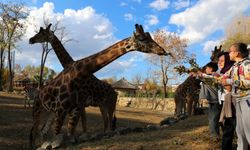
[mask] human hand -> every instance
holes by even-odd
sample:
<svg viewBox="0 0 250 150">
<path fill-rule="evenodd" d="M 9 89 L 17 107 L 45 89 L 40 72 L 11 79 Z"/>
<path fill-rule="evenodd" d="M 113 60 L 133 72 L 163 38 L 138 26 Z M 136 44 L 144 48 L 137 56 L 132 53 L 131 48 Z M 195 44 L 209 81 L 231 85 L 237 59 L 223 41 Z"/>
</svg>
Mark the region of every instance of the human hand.
<svg viewBox="0 0 250 150">
<path fill-rule="evenodd" d="M 221 80 L 220 78 L 220 82 L 223 86 L 227 85 L 227 79 L 226 78 L 222 78 Z"/>
<path fill-rule="evenodd" d="M 221 76 L 221 75 L 215 72 L 214 71 L 213 76 L 217 77 L 217 78 Z"/>
</svg>

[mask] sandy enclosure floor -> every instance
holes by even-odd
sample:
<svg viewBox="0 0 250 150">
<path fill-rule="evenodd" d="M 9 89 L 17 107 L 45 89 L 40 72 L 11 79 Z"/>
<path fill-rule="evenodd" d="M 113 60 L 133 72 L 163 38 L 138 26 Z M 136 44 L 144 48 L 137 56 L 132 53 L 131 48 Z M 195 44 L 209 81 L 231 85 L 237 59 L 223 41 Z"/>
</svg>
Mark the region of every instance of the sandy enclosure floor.
<svg viewBox="0 0 250 150">
<path fill-rule="evenodd" d="M 25 150 L 27 149 L 29 132 L 31 128 L 32 123 L 31 112 L 31 108 L 24 108 L 24 101 L 21 96 L 6 95 L 0 97 L 0 149 L 3 150 L 12 149 Z M 117 127 L 143 127 L 149 124 L 158 124 L 162 119 L 172 115 L 172 112 L 160 111 L 156 111 L 145 109 L 122 107 L 117 106 L 116 116 L 118 117 L 117 123 Z M 103 130 L 103 123 L 100 114 L 99 108 L 91 107 L 86 108 L 87 116 L 87 124 L 88 132 L 98 132 Z M 76 134 L 81 134 L 81 127 L 78 123 Z M 63 126 L 62 132 L 66 132 L 66 125 Z M 67 120 L 65 120 L 65 124 Z"/>
</svg>

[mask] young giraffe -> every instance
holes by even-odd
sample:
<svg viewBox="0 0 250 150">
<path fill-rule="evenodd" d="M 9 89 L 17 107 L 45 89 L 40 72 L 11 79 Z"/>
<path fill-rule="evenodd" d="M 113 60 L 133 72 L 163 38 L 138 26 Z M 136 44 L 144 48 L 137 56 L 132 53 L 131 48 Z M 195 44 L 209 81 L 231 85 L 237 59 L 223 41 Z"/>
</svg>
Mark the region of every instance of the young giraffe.
<svg viewBox="0 0 250 150">
<path fill-rule="evenodd" d="M 34 104 L 33 111 L 33 120 L 34 120 L 30 135 L 30 142 L 31 146 L 33 145 L 40 119 L 41 112 L 46 111 L 51 111 L 55 113 L 56 120 L 55 118 L 56 123 L 55 134 L 59 133 L 61 129 L 65 116 L 69 113 L 68 130 L 68 135 L 70 136 L 74 134 L 75 128 L 79 118 L 80 112 L 85 104 L 87 104 L 88 100 L 94 97 L 100 97 L 99 99 L 104 96 L 104 92 L 98 92 L 101 91 L 97 88 L 104 88 L 102 87 L 96 87 L 98 79 L 92 74 L 99 70 L 119 57 L 127 53 L 128 52 L 137 50 L 146 53 L 152 53 L 160 55 L 170 55 L 153 40 L 148 32 L 144 33 L 142 26 L 136 24 L 136 31 L 133 36 L 125 39 L 109 47 L 101 52 L 97 53 L 88 57 L 74 62 L 66 66 L 64 69 L 56 78 L 49 81 L 47 85 L 41 87 L 39 91 L 39 100 Z"/>
<path fill-rule="evenodd" d="M 106 90 L 106 96 L 100 100 L 94 100 L 90 103 L 86 105 L 85 106 L 81 115 L 83 132 L 86 132 L 86 122 L 85 107 L 90 106 L 92 106 L 99 107 L 102 114 L 102 116 L 104 123 L 104 130 L 105 132 L 107 128 L 111 130 L 114 130 L 115 126 L 115 119 L 116 121 L 115 117 L 113 122 L 112 123 L 112 118 L 109 117 L 113 115 L 115 110 L 114 106 L 116 105 L 117 100 L 116 96 L 113 96 L 115 92 L 115 90 L 109 84 L 102 81 L 97 82 L 101 84 L 102 84 Z M 61 42 L 56 36 L 53 31 L 50 30 L 51 25 L 50 23 L 46 29 L 43 29 L 41 26 L 39 31 L 37 34 L 30 38 L 30 44 L 49 42 L 53 48 L 57 57 L 64 68 L 68 65 L 74 62 L 74 61 L 62 44 Z M 108 101 L 107 98 L 111 95 L 110 99 Z M 96 102 L 102 101 L 103 99 L 103 102 L 99 103 Z M 48 122 L 48 124 L 52 124 L 52 122 Z M 52 121 L 54 120 L 49 120 Z"/>
</svg>

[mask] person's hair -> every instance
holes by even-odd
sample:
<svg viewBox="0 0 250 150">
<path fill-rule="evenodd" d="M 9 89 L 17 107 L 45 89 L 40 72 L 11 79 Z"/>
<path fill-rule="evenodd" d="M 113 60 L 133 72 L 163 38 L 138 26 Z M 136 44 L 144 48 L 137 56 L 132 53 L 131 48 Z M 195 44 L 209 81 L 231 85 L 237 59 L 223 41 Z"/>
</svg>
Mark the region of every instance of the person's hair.
<svg viewBox="0 0 250 150">
<path fill-rule="evenodd" d="M 244 58 L 248 57 L 249 53 L 248 48 L 247 50 L 247 45 L 244 43 L 240 43 L 242 42 L 238 43 L 235 43 L 231 45 L 234 46 L 236 49 L 240 54 L 242 58 Z"/>
<path fill-rule="evenodd" d="M 217 63 L 211 62 L 209 62 L 209 63 L 205 65 L 205 68 L 209 67 L 212 68 L 212 71 L 215 72 L 218 70 L 218 66 Z"/>
<path fill-rule="evenodd" d="M 224 74 L 225 73 L 230 69 L 235 62 L 230 60 L 230 57 L 228 52 L 220 52 L 217 56 L 218 60 L 221 56 L 224 56 L 225 57 L 225 61 L 224 66 L 220 71 L 220 73 Z"/>
</svg>

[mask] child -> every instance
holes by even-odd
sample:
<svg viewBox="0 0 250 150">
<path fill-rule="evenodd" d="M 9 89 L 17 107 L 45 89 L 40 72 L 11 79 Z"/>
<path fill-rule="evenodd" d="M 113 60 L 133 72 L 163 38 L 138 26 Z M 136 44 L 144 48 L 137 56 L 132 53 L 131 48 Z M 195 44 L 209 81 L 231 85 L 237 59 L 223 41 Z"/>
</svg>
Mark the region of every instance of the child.
<svg viewBox="0 0 250 150">
<path fill-rule="evenodd" d="M 200 89 L 199 99 L 207 99 L 209 103 L 208 115 L 209 125 L 211 140 L 213 141 L 217 141 L 219 138 L 219 119 L 220 115 L 221 107 L 218 100 L 218 90 L 217 86 L 213 84 L 213 80 L 212 75 L 217 71 L 218 67 L 216 63 L 211 62 L 206 65 L 205 66 L 205 74 L 203 73 L 199 73 L 200 78 L 204 81 L 201 85 L 201 91 Z M 212 80 L 209 80 L 210 79 Z"/>
</svg>

